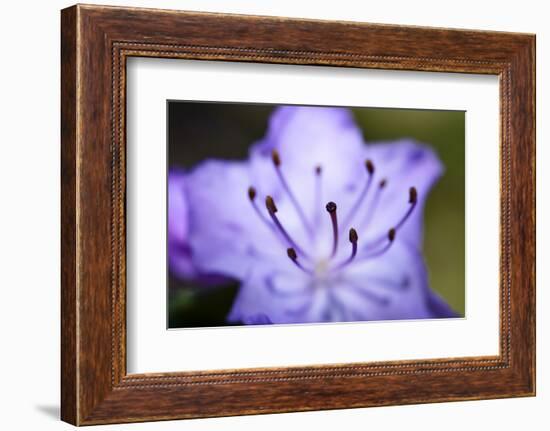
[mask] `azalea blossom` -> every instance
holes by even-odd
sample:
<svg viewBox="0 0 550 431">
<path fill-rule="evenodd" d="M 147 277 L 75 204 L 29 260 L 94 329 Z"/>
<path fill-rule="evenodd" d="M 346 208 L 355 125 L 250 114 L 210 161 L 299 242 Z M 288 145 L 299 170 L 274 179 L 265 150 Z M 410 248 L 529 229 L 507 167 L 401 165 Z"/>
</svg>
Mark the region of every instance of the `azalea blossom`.
<svg viewBox="0 0 550 431">
<path fill-rule="evenodd" d="M 186 173 L 172 172 L 169 179 L 169 242 L 170 270 L 180 277 L 191 278 L 199 274 L 213 274 L 240 281 L 240 287 L 227 321 L 255 324 L 303 323 L 455 317 L 454 311 L 429 287 L 427 271 L 422 254 L 423 208 L 431 188 L 443 173 L 443 167 L 437 156 L 429 147 L 410 140 L 401 140 L 389 143 L 365 143 L 350 110 L 342 108 L 299 107 L 286 106 L 277 108 L 271 116 L 265 137 L 251 147 L 248 159 L 243 161 L 205 160 Z"/>
</svg>

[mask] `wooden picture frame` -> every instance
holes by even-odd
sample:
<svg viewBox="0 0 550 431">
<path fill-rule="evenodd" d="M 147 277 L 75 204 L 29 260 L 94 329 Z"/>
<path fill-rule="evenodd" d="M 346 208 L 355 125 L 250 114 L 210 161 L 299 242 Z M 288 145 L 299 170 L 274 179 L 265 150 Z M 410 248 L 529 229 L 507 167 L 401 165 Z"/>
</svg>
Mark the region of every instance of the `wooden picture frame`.
<svg viewBox="0 0 550 431">
<path fill-rule="evenodd" d="M 535 395 L 535 35 L 307 20 L 79 5 L 62 10 L 61 42 L 62 232 L 61 418 L 66 422 L 80 425 L 360 407 Z M 126 60 L 132 56 L 311 65 L 325 65 L 360 68 L 454 72 L 498 75 L 500 79 L 501 218 L 500 224 L 500 354 L 496 356 L 276 368 L 128 375 L 126 371 L 125 152 Z"/>
</svg>

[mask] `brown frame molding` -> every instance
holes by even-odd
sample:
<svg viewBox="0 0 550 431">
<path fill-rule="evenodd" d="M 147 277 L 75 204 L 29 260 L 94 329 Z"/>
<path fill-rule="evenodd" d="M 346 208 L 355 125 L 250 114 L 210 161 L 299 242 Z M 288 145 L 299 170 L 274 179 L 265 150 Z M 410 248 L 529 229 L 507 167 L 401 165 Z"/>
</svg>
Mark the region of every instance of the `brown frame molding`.
<svg viewBox="0 0 550 431">
<path fill-rule="evenodd" d="M 62 232 L 61 419 L 76 425 L 359 407 L 535 395 L 535 35 L 232 15 L 79 5 L 62 10 L 61 42 Z M 126 59 L 130 56 L 140 56 L 212 60 L 491 74 L 500 76 L 501 134 L 501 174 L 500 355 L 493 357 L 444 358 L 431 360 L 216 371 L 127 375 L 125 343 L 125 162 L 126 140 L 125 135 Z"/>
</svg>

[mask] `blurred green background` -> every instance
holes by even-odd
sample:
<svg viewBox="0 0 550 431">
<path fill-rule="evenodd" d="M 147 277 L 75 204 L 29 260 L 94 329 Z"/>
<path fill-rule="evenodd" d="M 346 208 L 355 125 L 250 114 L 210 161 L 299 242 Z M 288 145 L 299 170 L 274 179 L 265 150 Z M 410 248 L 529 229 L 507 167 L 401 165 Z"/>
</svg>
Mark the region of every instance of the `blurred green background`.
<svg viewBox="0 0 550 431">
<path fill-rule="evenodd" d="M 425 211 L 425 232 L 424 253 L 427 263 L 431 287 L 438 292 L 459 314 L 464 315 L 465 299 L 465 113 L 460 111 L 420 110 L 375 108 L 352 108 L 356 120 L 363 132 L 366 141 L 394 140 L 400 138 L 412 138 L 429 145 L 437 152 L 445 167 L 445 173 L 430 194 Z M 206 158 L 237 159 L 246 159 L 249 146 L 264 136 L 270 114 L 276 106 L 264 104 L 244 104 L 168 101 L 168 163 L 170 168 L 190 168 Z M 228 325 L 225 319 L 238 288 L 236 283 L 205 289 L 192 283 L 176 279 L 170 275 L 168 282 L 168 328 L 218 326 Z"/>
</svg>

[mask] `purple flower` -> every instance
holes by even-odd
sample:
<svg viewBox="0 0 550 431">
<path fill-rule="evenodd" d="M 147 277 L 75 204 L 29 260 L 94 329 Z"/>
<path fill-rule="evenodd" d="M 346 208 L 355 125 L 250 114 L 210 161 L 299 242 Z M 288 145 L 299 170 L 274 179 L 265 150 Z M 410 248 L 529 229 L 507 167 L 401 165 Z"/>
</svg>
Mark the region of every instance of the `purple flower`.
<svg viewBox="0 0 550 431">
<path fill-rule="evenodd" d="M 350 111 L 342 108 L 295 107 L 279 107 L 271 117 L 266 137 L 253 146 L 247 161 L 206 160 L 185 175 L 183 188 L 172 175 L 168 186 L 185 190 L 187 222 L 184 236 L 180 228 L 172 228 L 172 218 L 180 217 L 181 209 L 169 207 L 169 244 L 179 236 L 188 251 L 194 268 L 202 274 L 220 274 L 240 281 L 241 287 L 228 317 L 232 321 L 252 324 L 379 320 L 448 317 L 456 315 L 448 305 L 430 289 L 422 254 L 422 212 L 429 190 L 442 173 L 442 166 L 436 155 L 428 148 L 407 139 L 391 143 L 366 145 Z M 179 261 L 176 253 L 171 263 Z"/>
<path fill-rule="evenodd" d="M 189 220 L 187 195 L 185 189 L 185 172 L 178 170 L 171 170 L 168 179 L 168 248 L 169 268 L 171 273 L 180 279 L 193 280 L 202 286 L 219 285 L 227 284 L 229 282 L 228 278 L 215 272 L 211 271 L 207 273 L 202 272 L 194 263 L 193 254 L 188 242 L 189 236 Z"/>
<path fill-rule="evenodd" d="M 185 175 L 183 171 L 173 170 L 169 174 L 168 183 L 168 245 L 169 268 L 174 275 L 180 278 L 187 279 L 193 278 L 196 274 L 196 270 L 191 260 L 191 251 L 188 244 L 188 207 L 185 189 Z"/>
</svg>

